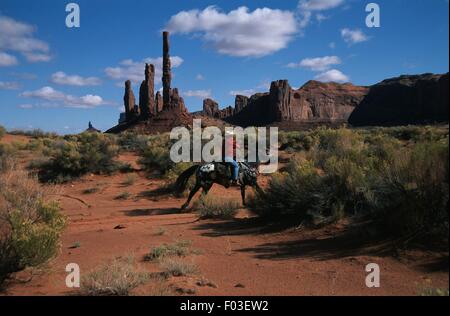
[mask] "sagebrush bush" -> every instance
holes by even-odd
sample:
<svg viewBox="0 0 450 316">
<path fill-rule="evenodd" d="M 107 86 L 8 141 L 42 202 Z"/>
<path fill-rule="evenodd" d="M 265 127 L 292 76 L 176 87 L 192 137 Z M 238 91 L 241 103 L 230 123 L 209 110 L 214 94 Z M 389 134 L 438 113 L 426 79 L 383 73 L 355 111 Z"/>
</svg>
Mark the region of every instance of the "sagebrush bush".
<svg viewBox="0 0 450 316">
<path fill-rule="evenodd" d="M 203 196 L 194 203 L 194 208 L 202 219 L 218 218 L 219 219 L 232 219 L 240 207 L 240 202 L 230 199 L 225 199 L 216 197 L 208 196 Z"/>
<path fill-rule="evenodd" d="M 0 139 L 2 139 L 6 133 L 6 129 L 2 126 L 0 124 Z"/>
<path fill-rule="evenodd" d="M 366 131 L 345 129 L 335 130 L 320 129 L 311 132 L 318 141 L 308 152 L 299 155 L 290 162 L 285 173 L 277 174 L 273 176 L 265 193 L 256 195 L 251 207 L 259 214 L 279 217 L 290 216 L 297 218 L 297 223 L 305 220 L 320 219 L 324 222 L 337 220 L 343 217 L 356 215 L 369 216 L 374 224 L 378 224 L 382 231 L 390 236 L 431 235 L 440 238 L 448 235 L 448 167 L 449 163 L 448 148 L 448 129 L 446 138 L 434 137 L 423 140 L 421 128 L 400 128 L 402 132 L 407 133 L 408 137 L 398 135 L 399 131 L 375 129 L 372 135 Z M 393 132 L 396 136 L 388 136 Z"/>
<path fill-rule="evenodd" d="M 54 202 L 46 202 L 45 197 L 46 193 L 39 185 L 36 179 L 30 177 L 23 171 L 10 171 L 0 175 L 0 230 L 2 234 L 0 242 L 0 283 L 11 273 L 28 267 L 40 265 L 55 256 L 59 248 L 59 239 L 65 224 L 65 218 L 60 212 L 59 206 Z"/>
<path fill-rule="evenodd" d="M 18 129 L 11 131 L 10 134 L 15 135 L 19 135 L 26 136 L 34 138 L 58 138 L 58 136 L 56 133 L 52 132 L 44 132 L 44 131 L 40 129 L 26 130 L 16 130 Z"/>
<path fill-rule="evenodd" d="M 144 256 L 144 261 L 149 261 L 160 260 L 166 257 L 175 256 L 185 256 L 192 252 L 190 248 L 192 242 L 188 241 L 177 241 L 171 244 L 164 244 L 160 246 L 152 248 L 150 252 Z"/>
<path fill-rule="evenodd" d="M 115 143 L 114 138 L 108 135 L 96 133 L 84 133 L 76 136 L 71 136 L 70 140 L 61 140 L 53 142 L 50 148 L 46 149 L 45 156 L 50 157 L 45 160 L 32 163 L 30 167 L 38 169 L 40 180 L 44 182 L 65 182 L 88 173 L 105 174 L 110 174 L 128 167 L 114 159 L 118 154 L 118 147 Z"/>
<path fill-rule="evenodd" d="M 15 149 L 11 146 L 7 144 L 0 144 L 0 173 L 4 172 L 12 168 L 14 164 Z"/>
<path fill-rule="evenodd" d="M 141 153 L 147 147 L 147 143 L 151 140 L 151 136 L 137 134 L 132 132 L 125 132 L 120 134 L 117 137 L 117 143 L 120 147 L 122 150 L 136 152 Z"/>
<path fill-rule="evenodd" d="M 93 271 L 82 277 L 80 291 L 82 295 L 97 296 L 128 296 L 132 290 L 138 286 L 150 281 L 150 274 L 146 272 L 142 272 L 136 269 L 133 258 L 131 257 L 117 259 L 102 265 Z"/>
<path fill-rule="evenodd" d="M 374 210 L 377 216 L 382 222 L 384 228 L 394 235 L 424 234 L 444 237 L 448 235 L 448 218 L 449 182 L 448 176 L 449 172 L 449 149 L 448 142 L 434 142 L 420 143 L 412 148 L 407 148 L 397 153 L 397 158 L 389 164 L 385 164 L 380 173 L 379 179 L 375 182 L 374 189 L 375 202 Z"/>
<path fill-rule="evenodd" d="M 191 263 L 175 258 L 165 258 L 165 259 L 161 261 L 160 265 L 163 270 L 163 272 L 167 277 L 172 276 L 178 277 L 183 276 L 191 275 L 193 274 L 197 274 L 199 270 L 197 266 L 193 263 Z"/>
<path fill-rule="evenodd" d="M 153 175 L 157 174 L 166 179 L 170 180 L 174 180 L 185 170 L 193 165 L 192 163 L 174 163 L 170 157 L 170 150 L 172 142 L 167 134 L 162 134 L 164 135 L 151 136 L 146 145 L 141 152 L 141 158 L 138 162 L 146 172 Z"/>
</svg>

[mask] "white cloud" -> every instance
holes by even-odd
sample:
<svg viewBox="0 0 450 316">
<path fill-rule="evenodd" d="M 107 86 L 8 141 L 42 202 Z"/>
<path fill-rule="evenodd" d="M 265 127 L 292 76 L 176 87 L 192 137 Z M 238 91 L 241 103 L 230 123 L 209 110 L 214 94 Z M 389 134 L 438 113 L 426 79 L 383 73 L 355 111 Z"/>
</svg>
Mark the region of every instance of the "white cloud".
<svg viewBox="0 0 450 316">
<path fill-rule="evenodd" d="M 173 33 L 187 34 L 189 33 L 200 34 L 203 41 L 212 44 L 216 51 L 222 54 L 241 57 L 259 57 L 271 54 L 285 48 L 297 32 L 298 26 L 293 12 L 266 8 L 258 8 L 251 12 L 247 7 L 240 7 L 227 13 L 221 11 L 216 6 L 211 6 L 201 11 L 199 10 L 182 11 L 171 17 L 166 26 L 167 30 Z"/>
<path fill-rule="evenodd" d="M 47 86 L 40 89 L 33 91 L 26 91 L 20 94 L 20 96 L 24 97 L 42 99 L 48 101 L 56 102 L 61 103 L 64 107 L 83 108 L 91 108 L 96 107 L 101 105 L 110 104 L 103 100 L 100 96 L 94 95 L 89 94 L 84 96 L 79 97 L 66 94 L 62 92 L 56 90 L 49 86 Z M 55 107 L 57 106 L 55 103 Z"/>
<path fill-rule="evenodd" d="M 336 56 L 326 56 L 324 57 L 310 58 L 306 58 L 301 61 L 298 63 L 291 63 L 287 65 L 287 67 L 292 68 L 306 68 L 315 71 L 323 71 L 329 69 L 331 66 L 341 64 L 341 60 Z"/>
<path fill-rule="evenodd" d="M 341 30 L 341 35 L 345 42 L 349 43 L 350 44 L 354 44 L 366 41 L 369 39 L 361 30 L 357 29 L 353 30 L 346 28 L 345 28 Z"/>
<path fill-rule="evenodd" d="M 0 50 L 6 51 L 17 52 L 21 54 L 30 62 L 46 62 L 52 59 L 50 55 L 49 56 L 50 49 L 47 43 L 34 37 L 34 33 L 36 32 L 36 28 L 33 26 L 23 22 L 21 22 L 9 17 L 0 15 Z"/>
<path fill-rule="evenodd" d="M 35 53 L 24 53 L 24 55 L 28 61 L 32 63 L 41 62 L 47 62 L 51 60 L 51 56 L 47 54 Z"/>
<path fill-rule="evenodd" d="M 307 11 L 320 11 L 332 9 L 337 7 L 341 5 L 346 1 L 342 0 L 301 0 L 298 5 L 299 9 Z"/>
<path fill-rule="evenodd" d="M 196 77 L 196 80 L 203 81 L 201 80 L 205 80 L 205 78 L 202 74 L 198 74 Z"/>
<path fill-rule="evenodd" d="M 20 84 L 16 82 L 8 82 L 0 81 L 0 90 L 16 90 L 20 88 Z"/>
<path fill-rule="evenodd" d="M 298 4 L 298 8 L 300 19 L 300 27 L 305 28 L 311 22 L 311 18 L 313 15 L 313 13 L 316 13 L 316 18 L 319 23 L 327 17 L 319 12 L 328 10 L 336 8 L 344 4 L 345 0 L 300 0 Z"/>
<path fill-rule="evenodd" d="M 233 96 L 240 95 L 241 95 L 245 96 L 250 97 L 256 93 L 256 90 L 254 89 L 247 89 L 245 90 L 231 90 L 229 94 Z"/>
<path fill-rule="evenodd" d="M 316 14 L 316 19 L 320 24 L 323 21 L 328 19 L 329 17 L 324 15 L 320 13 L 318 14 Z"/>
<path fill-rule="evenodd" d="M 324 82 L 339 82 L 337 83 L 349 82 L 349 77 L 344 74 L 341 71 L 334 69 L 318 74 L 315 78 L 316 80 Z"/>
<path fill-rule="evenodd" d="M 100 85 L 102 81 L 98 78 L 94 77 L 87 77 L 85 78 L 78 75 L 68 75 L 65 73 L 61 71 L 60 71 L 53 74 L 52 73 L 51 80 L 49 80 L 53 83 L 62 85 L 79 86 L 91 86 Z"/>
<path fill-rule="evenodd" d="M 33 108 L 33 105 L 31 104 L 21 104 L 17 106 L 18 108 L 25 109 L 29 109 Z"/>
<path fill-rule="evenodd" d="M 331 42 L 330 41 L 329 46 L 331 49 L 335 49 L 336 47 L 336 43 L 335 42 Z"/>
<path fill-rule="evenodd" d="M 0 67 L 2 67 L 13 66 L 18 64 L 17 58 L 14 56 L 6 53 L 0 52 Z"/>
<path fill-rule="evenodd" d="M 11 72 L 10 75 L 23 80 L 33 80 L 37 79 L 37 75 L 32 73 L 20 72 Z"/>
<path fill-rule="evenodd" d="M 156 58 L 150 58 L 150 57 L 138 62 L 131 59 L 124 60 L 116 67 L 109 67 L 105 69 L 105 72 L 108 77 L 112 79 L 124 81 L 126 80 L 130 80 L 134 83 L 139 83 L 144 79 L 145 63 L 153 64 L 155 67 L 155 83 L 160 85 L 162 76 L 162 57 Z M 180 66 L 184 61 L 181 57 L 175 56 L 171 58 L 172 68 L 176 68 Z"/>
<path fill-rule="evenodd" d="M 271 82 L 268 80 L 264 80 L 259 83 L 255 88 L 240 90 L 233 90 L 228 93 L 233 96 L 240 95 L 250 97 L 255 94 L 258 93 L 266 92 L 270 90 Z"/>
<path fill-rule="evenodd" d="M 210 98 L 212 94 L 211 90 L 189 90 L 185 92 L 182 92 L 182 95 L 186 97 L 195 97 L 201 99 L 203 99 Z"/>
</svg>

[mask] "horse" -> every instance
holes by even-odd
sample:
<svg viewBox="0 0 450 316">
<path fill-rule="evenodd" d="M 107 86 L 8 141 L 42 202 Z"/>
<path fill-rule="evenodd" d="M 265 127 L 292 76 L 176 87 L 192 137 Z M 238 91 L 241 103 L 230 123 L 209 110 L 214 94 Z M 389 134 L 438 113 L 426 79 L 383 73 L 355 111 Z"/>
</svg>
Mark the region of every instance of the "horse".
<svg viewBox="0 0 450 316">
<path fill-rule="evenodd" d="M 201 165 L 194 165 L 183 172 L 176 181 L 175 185 L 175 189 L 178 194 L 180 194 L 185 191 L 189 180 L 195 173 L 196 177 L 196 182 L 190 193 L 186 203 L 181 208 L 181 210 L 185 210 L 189 205 L 191 201 L 197 192 L 202 188 L 202 195 L 206 196 L 213 185 L 214 184 L 218 184 L 228 189 L 231 185 L 231 172 L 229 163 L 219 162 L 203 164 Z M 259 175 L 258 166 L 252 167 L 248 162 L 238 162 L 239 166 L 239 173 L 238 177 L 243 206 L 246 206 L 246 186 L 252 186 L 258 193 L 262 193 L 262 190 L 258 184 L 257 179 Z"/>
</svg>

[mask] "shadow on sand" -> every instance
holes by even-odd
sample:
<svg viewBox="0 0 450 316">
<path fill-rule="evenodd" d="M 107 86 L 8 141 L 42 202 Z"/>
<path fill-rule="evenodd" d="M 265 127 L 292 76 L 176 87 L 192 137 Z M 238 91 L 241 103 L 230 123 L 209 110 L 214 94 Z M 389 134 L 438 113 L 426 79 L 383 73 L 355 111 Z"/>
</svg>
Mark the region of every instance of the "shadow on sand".
<svg viewBox="0 0 450 316">
<path fill-rule="evenodd" d="M 264 243 L 251 248 L 243 248 L 235 251 L 253 253 L 256 258 L 270 260 L 284 260 L 296 258 L 306 258 L 320 261 L 347 258 L 351 261 L 354 256 L 362 256 L 397 257 L 398 253 L 395 242 L 390 239 L 379 237 L 369 232 L 364 223 L 357 223 L 339 228 L 332 226 L 316 229 L 306 229 L 297 232 L 292 227 L 292 222 L 275 223 L 256 218 L 227 221 L 208 221 L 195 226 L 195 230 L 203 230 L 202 236 L 212 237 L 274 234 L 269 239 L 278 241 Z M 446 256 L 430 256 L 430 261 L 417 267 L 427 271 L 448 271 L 448 255 Z"/>
<path fill-rule="evenodd" d="M 180 210 L 177 208 L 155 208 L 151 209 L 139 209 L 123 211 L 123 212 L 126 216 L 135 217 L 146 216 L 165 215 L 176 214 L 180 214 Z"/>
</svg>

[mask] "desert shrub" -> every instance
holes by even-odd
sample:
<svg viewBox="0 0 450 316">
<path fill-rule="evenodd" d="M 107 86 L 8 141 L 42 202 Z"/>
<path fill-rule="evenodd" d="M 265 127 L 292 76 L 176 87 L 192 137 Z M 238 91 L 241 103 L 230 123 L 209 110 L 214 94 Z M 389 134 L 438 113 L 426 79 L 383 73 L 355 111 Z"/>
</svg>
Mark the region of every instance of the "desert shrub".
<svg viewBox="0 0 450 316">
<path fill-rule="evenodd" d="M 118 153 L 118 147 L 114 144 L 114 139 L 107 135 L 95 133 L 84 133 L 75 137 L 70 141 L 64 140 L 54 142 L 51 147 L 44 153 L 49 159 L 30 165 L 38 170 L 40 180 L 44 182 L 65 182 L 88 173 L 105 174 L 110 174 L 117 171 L 121 171 L 130 167 L 118 162 L 114 159 Z"/>
<path fill-rule="evenodd" d="M 90 187 L 92 188 L 88 188 L 82 191 L 83 194 L 92 194 L 96 193 L 100 191 L 100 188 L 98 187 Z"/>
<path fill-rule="evenodd" d="M 162 175 L 169 171 L 173 167 L 174 163 L 171 161 L 170 156 L 169 149 L 161 147 L 149 147 L 144 150 L 142 154 L 142 158 L 138 161 L 144 168 L 146 170 L 150 172 L 156 172 Z"/>
<path fill-rule="evenodd" d="M 376 215 L 383 223 L 382 227 L 391 234 L 401 236 L 415 234 L 423 234 L 443 237 L 448 236 L 448 210 L 449 188 L 448 175 L 449 171 L 448 140 L 446 143 L 438 142 L 419 143 L 412 148 L 406 148 L 397 153 L 397 159 L 384 166 L 380 173 L 379 179 L 375 182 L 374 188 L 375 204 L 373 209 Z"/>
<path fill-rule="evenodd" d="M 439 288 L 435 288 L 428 287 L 421 289 L 418 294 L 421 296 L 433 296 L 438 297 L 449 296 L 449 289 Z"/>
<path fill-rule="evenodd" d="M 0 228 L 3 235 L 0 240 L 0 281 L 4 280 L 8 274 L 25 268 L 29 266 L 38 266 L 55 256 L 59 247 L 59 239 L 65 224 L 65 217 L 61 215 L 59 206 L 54 202 L 45 202 L 45 192 L 39 185 L 36 179 L 29 177 L 25 172 L 11 171 L 0 175 Z"/>
<path fill-rule="evenodd" d="M 380 231 L 392 237 L 424 236 L 441 238 L 448 235 L 448 137 L 424 141 L 402 141 L 397 137 L 388 136 L 385 132 L 368 135 L 364 132 L 345 129 L 335 130 L 320 129 L 313 132 L 319 141 L 305 154 L 299 155 L 289 164 L 285 173 L 277 174 L 273 176 L 265 193 L 256 195 L 251 207 L 260 215 L 280 217 L 291 216 L 295 218 L 297 223 L 307 220 L 318 220 L 323 223 L 336 220 L 344 217 L 358 215 L 370 218 Z M 417 133 L 417 129 L 410 129 L 408 133 Z"/>
<path fill-rule="evenodd" d="M 163 273 L 167 276 L 173 276 L 177 277 L 190 275 L 198 273 L 198 267 L 193 263 L 189 263 L 179 259 L 173 258 L 165 258 L 160 264 L 161 268 L 163 269 Z"/>
<path fill-rule="evenodd" d="M 240 207 L 240 203 L 234 200 L 229 199 L 225 199 L 214 197 L 208 196 L 204 196 L 195 202 L 194 207 L 197 211 L 202 219 L 216 218 L 221 219 L 232 219 Z"/>
<path fill-rule="evenodd" d="M 14 164 L 14 161 L 15 151 L 13 147 L 7 144 L 0 144 L 0 173 L 4 172 L 7 170 L 11 169 Z"/>
<path fill-rule="evenodd" d="M 56 133 L 52 132 L 44 132 L 44 131 L 40 129 L 26 130 L 20 130 L 16 129 L 11 131 L 10 134 L 15 135 L 19 135 L 26 136 L 34 138 L 57 138 L 58 136 Z"/>
<path fill-rule="evenodd" d="M 128 192 L 123 192 L 121 193 L 115 197 L 115 200 L 126 200 L 130 198 L 131 194 Z"/>
<path fill-rule="evenodd" d="M 305 150 L 306 151 L 310 150 L 314 144 L 315 140 L 313 136 L 311 136 L 309 132 L 279 132 L 279 138 L 280 150 L 295 151 Z"/>
<path fill-rule="evenodd" d="M 82 295 L 99 296 L 128 296 L 132 290 L 138 286 L 150 281 L 150 277 L 149 273 L 137 271 L 132 257 L 126 258 L 116 259 L 106 264 L 102 265 L 82 278 L 80 291 Z"/>
<path fill-rule="evenodd" d="M 137 178 L 138 177 L 134 174 L 131 174 L 127 175 L 127 176 L 125 180 L 122 184 L 126 186 L 130 186 L 134 184 L 136 182 Z"/>
<path fill-rule="evenodd" d="M 286 173 L 273 175 L 270 181 L 269 185 L 264 194 L 257 194 L 252 206 L 255 212 L 264 216 L 273 216 L 282 217 L 295 215 L 301 221 L 309 216 L 311 209 L 319 204 L 318 201 L 322 186 L 321 177 L 310 161 L 296 161 L 291 162 Z"/>
<path fill-rule="evenodd" d="M 3 138 L 6 133 L 6 129 L 2 126 L 0 124 L 0 139 Z"/>
<path fill-rule="evenodd" d="M 186 169 L 193 165 L 192 163 L 174 163 L 170 157 L 170 150 L 172 142 L 167 134 L 163 134 L 150 137 L 145 148 L 141 151 L 141 158 L 139 163 L 147 173 L 154 175 L 157 174 L 166 179 L 174 180 Z"/>
<path fill-rule="evenodd" d="M 151 249 L 150 253 L 146 254 L 144 258 L 145 261 L 151 261 L 160 260 L 166 257 L 175 256 L 183 257 L 191 253 L 191 248 L 190 250 L 191 242 L 189 241 L 176 241 L 175 243 L 169 244 L 164 244 L 160 246 Z"/>
<path fill-rule="evenodd" d="M 117 136 L 117 143 L 120 148 L 125 151 L 140 152 L 141 152 L 147 147 L 147 143 L 151 138 L 152 137 L 146 135 L 142 135 L 130 132 L 125 132 Z"/>
</svg>

